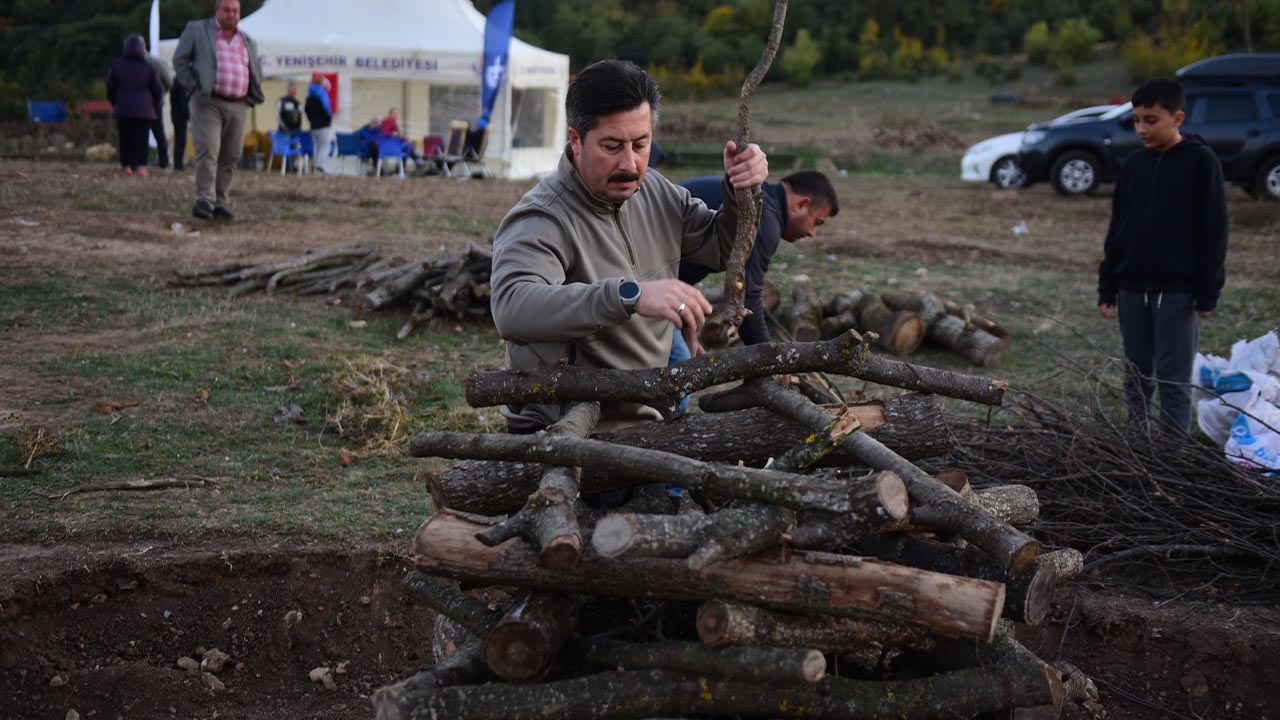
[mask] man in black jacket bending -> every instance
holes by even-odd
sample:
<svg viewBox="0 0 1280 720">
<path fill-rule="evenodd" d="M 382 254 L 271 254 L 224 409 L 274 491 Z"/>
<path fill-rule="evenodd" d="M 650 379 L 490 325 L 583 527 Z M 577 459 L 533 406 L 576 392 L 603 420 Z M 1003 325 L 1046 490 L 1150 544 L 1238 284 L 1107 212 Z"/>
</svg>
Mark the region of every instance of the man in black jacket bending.
<svg viewBox="0 0 1280 720">
<path fill-rule="evenodd" d="M 1145 429 L 1158 380 L 1162 426 L 1166 432 L 1186 434 L 1190 427 L 1190 376 L 1198 344 L 1199 320 L 1215 309 L 1225 278 L 1228 224 L 1222 168 L 1214 152 L 1198 136 L 1179 132 L 1184 118 L 1185 99 L 1179 82 L 1158 77 L 1141 85 L 1132 95 L 1134 126 L 1145 147 L 1125 158 L 1115 185 L 1111 218 L 1099 271 L 1099 309 L 1104 319 L 1113 319 L 1118 311 L 1125 356 L 1128 364 L 1125 385 L 1130 417 Z"/>
</svg>

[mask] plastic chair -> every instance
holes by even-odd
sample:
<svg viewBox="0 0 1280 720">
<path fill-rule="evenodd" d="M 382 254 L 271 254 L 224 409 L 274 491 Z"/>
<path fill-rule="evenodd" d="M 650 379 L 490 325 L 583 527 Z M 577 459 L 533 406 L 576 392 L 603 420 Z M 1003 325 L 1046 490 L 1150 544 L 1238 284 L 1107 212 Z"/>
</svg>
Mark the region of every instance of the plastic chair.
<svg viewBox="0 0 1280 720">
<path fill-rule="evenodd" d="M 377 139 L 378 157 L 375 169 L 375 175 L 380 176 L 383 162 L 397 162 L 399 167 L 399 177 L 405 177 L 405 158 L 410 156 L 407 142 L 397 137 L 382 136 Z"/>
<path fill-rule="evenodd" d="M 61 123 L 67 121 L 69 117 L 67 103 L 59 101 L 44 101 L 42 102 L 28 102 L 27 105 L 29 121 L 35 123 Z"/>
<path fill-rule="evenodd" d="M 362 165 L 365 158 L 362 149 L 357 133 L 342 133 L 340 132 L 335 134 L 335 154 L 343 164 L 344 171 L 346 158 L 356 158 L 358 162 Z"/>
<path fill-rule="evenodd" d="M 314 139 L 310 131 L 299 131 L 297 137 L 299 141 L 301 154 L 305 157 L 309 169 L 314 167 L 314 160 L 316 153 L 316 149 L 314 143 Z"/>
<path fill-rule="evenodd" d="M 426 174 L 447 174 L 447 168 L 443 160 L 444 137 L 437 135 L 428 135 L 423 138 L 423 147 L 422 156 L 426 166 Z"/>
<path fill-rule="evenodd" d="M 297 164 L 297 171 L 300 176 L 308 159 L 302 152 L 301 139 L 280 131 L 270 131 L 268 134 L 270 139 L 271 149 L 266 168 L 270 169 L 276 156 L 281 156 L 281 174 L 285 175 L 287 164 L 287 159 L 291 157 L 298 158 Z"/>
</svg>

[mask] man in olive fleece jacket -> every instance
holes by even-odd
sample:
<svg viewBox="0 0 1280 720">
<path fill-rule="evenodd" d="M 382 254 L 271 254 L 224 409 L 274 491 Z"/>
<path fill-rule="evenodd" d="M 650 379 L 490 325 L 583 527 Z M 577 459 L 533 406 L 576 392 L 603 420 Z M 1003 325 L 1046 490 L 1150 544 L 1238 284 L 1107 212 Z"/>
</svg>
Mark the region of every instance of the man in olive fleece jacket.
<svg viewBox="0 0 1280 720">
<path fill-rule="evenodd" d="M 666 366 L 673 330 L 679 328 L 697 355 L 696 332 L 712 309 L 700 291 L 676 278 L 681 258 L 720 269 L 732 250 L 736 228 L 736 207 L 731 200 L 717 213 L 647 167 L 659 97 L 655 81 L 636 64 L 608 59 L 582 70 L 570 85 L 566 99 L 570 139 L 557 170 L 534 187 L 505 217 L 494 239 L 491 306 L 498 331 L 507 342 L 507 369 L 550 367 L 562 361 L 590 368 L 640 369 Z M 754 144 L 739 152 L 731 141 L 724 150 L 725 198 L 734 198 L 734 188 L 757 188 L 769 174 L 765 154 Z M 512 432 L 531 432 L 555 422 L 565 409 L 559 405 L 503 406 Z M 602 429 L 660 417 L 656 410 L 636 404 L 614 403 L 602 407 Z"/>
</svg>

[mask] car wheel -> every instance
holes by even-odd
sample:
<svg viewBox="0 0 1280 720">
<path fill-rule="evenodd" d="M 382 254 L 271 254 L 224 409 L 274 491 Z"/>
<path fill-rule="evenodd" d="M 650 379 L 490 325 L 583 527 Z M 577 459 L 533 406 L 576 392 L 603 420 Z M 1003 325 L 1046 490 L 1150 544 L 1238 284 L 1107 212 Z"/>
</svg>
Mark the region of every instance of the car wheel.
<svg viewBox="0 0 1280 720">
<path fill-rule="evenodd" d="M 1280 155 L 1266 159 L 1261 165 L 1257 174 L 1252 188 L 1257 196 L 1265 200 L 1280 201 Z"/>
<path fill-rule="evenodd" d="M 1005 156 L 995 162 L 991 171 L 991 182 L 1001 189 L 1016 189 L 1025 186 L 1027 181 L 1026 174 L 1018 163 L 1015 156 Z"/>
<path fill-rule="evenodd" d="M 1061 195 L 1075 196 L 1090 194 L 1095 191 L 1101 181 L 1101 166 L 1095 155 L 1084 151 L 1072 151 L 1063 154 L 1053 165 L 1051 176 L 1054 187 Z"/>
</svg>

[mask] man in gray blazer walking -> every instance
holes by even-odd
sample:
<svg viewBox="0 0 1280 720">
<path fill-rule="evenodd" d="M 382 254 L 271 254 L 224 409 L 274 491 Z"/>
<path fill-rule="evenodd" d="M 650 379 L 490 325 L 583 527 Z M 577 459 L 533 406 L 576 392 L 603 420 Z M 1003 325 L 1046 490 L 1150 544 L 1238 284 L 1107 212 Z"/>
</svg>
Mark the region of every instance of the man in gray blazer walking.
<svg viewBox="0 0 1280 720">
<path fill-rule="evenodd" d="M 256 43 L 237 28 L 240 17 L 240 0 L 217 0 L 214 18 L 189 22 L 181 35 L 173 60 L 175 71 L 182 85 L 190 89 L 191 133 L 196 155 L 195 164 L 196 202 L 192 213 L 197 218 L 229 221 L 235 219 L 229 209 L 229 192 L 235 168 L 241 157 L 248 107 L 262 103 L 261 74 Z"/>
</svg>

